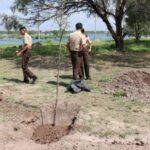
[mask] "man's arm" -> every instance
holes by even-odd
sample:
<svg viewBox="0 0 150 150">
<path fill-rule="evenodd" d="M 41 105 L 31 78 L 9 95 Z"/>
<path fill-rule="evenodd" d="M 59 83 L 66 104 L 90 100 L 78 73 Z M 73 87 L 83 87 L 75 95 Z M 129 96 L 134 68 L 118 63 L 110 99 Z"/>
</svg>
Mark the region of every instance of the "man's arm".
<svg viewBox="0 0 150 150">
<path fill-rule="evenodd" d="M 70 46 L 70 42 L 67 43 L 67 48 L 69 52 L 71 51 Z"/>
<path fill-rule="evenodd" d="M 67 48 L 69 52 L 71 51 L 70 44 L 70 35 L 69 37 L 67 45 Z"/>
<path fill-rule="evenodd" d="M 90 48 L 89 47 L 89 52 L 91 52 L 93 46 L 92 42 L 88 37 L 87 39 L 87 43 L 89 44 Z"/>
<path fill-rule="evenodd" d="M 86 49 L 86 41 L 84 36 L 83 35 L 81 40 L 82 48 L 82 49 Z"/>
<path fill-rule="evenodd" d="M 23 48 L 21 48 L 21 49 L 16 51 L 16 55 L 19 56 L 21 56 L 26 50 L 27 52 L 28 47 L 29 48 L 28 44 L 24 44 Z"/>
<path fill-rule="evenodd" d="M 82 49 L 86 49 L 86 44 L 82 44 Z"/>
<path fill-rule="evenodd" d="M 90 44 L 89 52 L 91 52 L 93 47 L 93 45 L 90 41 L 89 46 Z"/>
</svg>

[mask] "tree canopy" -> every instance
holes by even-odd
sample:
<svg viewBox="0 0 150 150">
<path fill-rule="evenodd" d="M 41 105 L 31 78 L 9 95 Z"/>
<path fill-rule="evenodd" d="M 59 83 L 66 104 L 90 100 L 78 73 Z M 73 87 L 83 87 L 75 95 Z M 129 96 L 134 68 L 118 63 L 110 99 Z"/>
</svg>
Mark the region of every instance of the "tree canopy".
<svg viewBox="0 0 150 150">
<path fill-rule="evenodd" d="M 13 29 L 16 30 L 22 26 L 21 24 L 15 16 L 4 15 L 0 16 L 2 17 L 2 22 L 1 20 L 2 23 L 0 24 L 4 25 L 5 28 L 8 32 Z"/>
<path fill-rule="evenodd" d="M 139 0 L 54 0 L 15 0 L 15 2 L 12 8 L 13 10 L 17 10 L 16 9 L 20 12 L 24 13 L 26 15 L 30 14 L 29 20 L 33 23 L 35 23 L 39 21 L 44 22 L 53 18 L 58 15 L 57 14 L 59 9 L 63 7 L 64 13 L 67 15 L 71 15 L 76 12 L 84 11 L 88 13 L 88 15 L 92 15 L 95 14 L 101 18 L 106 25 L 108 30 L 111 34 L 116 43 L 116 48 L 121 49 L 123 49 L 124 45 L 124 38 L 126 34 L 124 34 L 123 29 L 123 24 L 125 17 L 130 10 L 134 8 L 135 5 L 139 3 L 141 4 L 139 10 L 138 8 L 138 12 L 143 12 L 143 15 L 144 14 L 149 17 L 149 5 L 145 5 L 145 4 L 149 4 L 149 0 L 143 0 L 145 1 Z M 109 19 L 111 16 L 114 20 L 115 24 L 110 21 Z M 144 11 L 143 10 L 144 7 Z"/>
<path fill-rule="evenodd" d="M 150 6 L 147 7 L 147 6 L 149 2 L 150 1 L 143 1 L 139 0 L 137 4 L 136 2 L 135 4 L 127 13 L 126 23 L 125 30 L 129 36 L 133 36 L 138 40 L 140 39 L 142 35 L 146 35 L 146 34 L 150 33 L 150 30 L 148 30 L 148 26 L 150 25 L 150 18 L 149 11 L 145 10 Z"/>
</svg>

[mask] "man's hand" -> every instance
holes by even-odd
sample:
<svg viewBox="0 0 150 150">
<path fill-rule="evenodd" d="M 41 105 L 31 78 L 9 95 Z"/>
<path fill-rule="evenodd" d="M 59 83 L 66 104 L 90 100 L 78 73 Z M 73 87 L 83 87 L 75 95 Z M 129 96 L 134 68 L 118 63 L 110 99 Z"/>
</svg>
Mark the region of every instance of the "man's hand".
<svg viewBox="0 0 150 150">
<path fill-rule="evenodd" d="M 19 52 L 19 50 L 16 51 L 16 57 Z"/>
<path fill-rule="evenodd" d="M 23 48 L 19 50 L 16 51 L 16 56 L 21 56 L 24 52 L 28 50 L 29 48 L 28 44 L 24 44 Z"/>
<path fill-rule="evenodd" d="M 22 53 L 18 51 L 16 51 L 16 55 L 17 57 L 21 56 Z"/>
</svg>

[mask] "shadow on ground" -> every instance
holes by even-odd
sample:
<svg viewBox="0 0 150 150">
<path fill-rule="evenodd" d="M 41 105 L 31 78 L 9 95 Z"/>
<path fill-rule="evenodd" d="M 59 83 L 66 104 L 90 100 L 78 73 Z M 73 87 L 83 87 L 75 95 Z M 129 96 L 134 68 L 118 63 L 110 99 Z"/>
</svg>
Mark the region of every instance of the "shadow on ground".
<svg viewBox="0 0 150 150">
<path fill-rule="evenodd" d="M 34 57 L 30 59 L 30 61 L 29 66 L 31 67 L 43 69 L 57 69 L 58 67 L 58 58 L 55 56 L 37 56 L 39 57 Z M 60 66 L 60 70 L 70 70 L 71 68 L 71 62 L 68 56 L 64 57 L 61 60 Z M 16 62 L 16 67 L 19 68 L 20 68 L 21 60 L 22 59 L 17 59 Z"/>
<path fill-rule="evenodd" d="M 70 75 L 60 75 L 60 78 L 63 79 L 68 79 L 72 80 L 72 76 Z"/>
<path fill-rule="evenodd" d="M 69 84 L 64 82 L 60 82 L 59 85 L 63 87 L 67 88 Z M 49 81 L 47 82 L 48 84 L 57 85 L 57 82 L 55 81 Z"/>
<path fill-rule="evenodd" d="M 111 53 L 101 54 L 91 56 L 91 63 L 92 67 L 99 71 L 102 71 L 103 65 L 105 65 L 105 62 L 111 62 L 112 64 L 112 66 L 124 67 L 137 68 L 148 68 L 150 65 L 150 54 L 146 53 L 120 53 L 115 52 Z M 58 68 L 57 57 L 47 56 L 38 56 L 40 57 L 35 57 L 31 59 L 30 64 L 29 66 L 32 67 L 43 69 L 56 69 Z M 72 67 L 71 62 L 69 56 L 64 56 L 66 57 L 62 58 L 60 66 L 60 70 L 69 71 L 67 70 L 72 70 Z M 19 58 L 16 62 L 16 67 L 19 68 L 20 68 L 20 60 Z M 69 79 L 72 77 L 68 76 L 63 76 L 60 78 L 65 79 Z"/>
<path fill-rule="evenodd" d="M 124 53 L 126 54 L 120 53 L 116 53 L 112 54 L 102 54 L 98 56 L 93 56 L 92 63 L 97 64 L 99 59 L 99 61 L 109 62 L 113 63 L 113 66 L 125 67 L 138 68 L 148 68 L 150 65 L 150 55 L 146 53 Z"/>
<path fill-rule="evenodd" d="M 3 78 L 3 80 L 10 82 L 21 83 L 23 83 L 23 81 L 18 79 L 12 78 L 11 79 L 7 78 Z"/>
</svg>

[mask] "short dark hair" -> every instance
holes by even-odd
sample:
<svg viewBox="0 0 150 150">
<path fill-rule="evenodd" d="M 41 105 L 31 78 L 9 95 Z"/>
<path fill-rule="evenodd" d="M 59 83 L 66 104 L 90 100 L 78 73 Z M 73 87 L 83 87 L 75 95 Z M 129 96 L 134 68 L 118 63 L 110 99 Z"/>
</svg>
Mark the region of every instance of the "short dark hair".
<svg viewBox="0 0 150 150">
<path fill-rule="evenodd" d="M 78 29 L 82 29 L 83 27 L 82 23 L 77 23 L 76 26 L 77 31 Z"/>
<path fill-rule="evenodd" d="M 81 31 L 84 35 L 85 32 L 84 27 Z"/>
<path fill-rule="evenodd" d="M 24 27 L 26 26 L 22 26 L 21 28 L 20 26 L 20 31 L 28 28 Z"/>
</svg>

